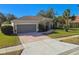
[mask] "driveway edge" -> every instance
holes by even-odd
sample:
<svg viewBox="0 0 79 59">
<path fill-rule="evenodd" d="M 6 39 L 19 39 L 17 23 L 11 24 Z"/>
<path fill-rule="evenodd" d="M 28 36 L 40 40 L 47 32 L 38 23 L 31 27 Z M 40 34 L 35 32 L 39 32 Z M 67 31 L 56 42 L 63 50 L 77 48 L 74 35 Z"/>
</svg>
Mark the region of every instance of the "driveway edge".
<svg viewBox="0 0 79 59">
<path fill-rule="evenodd" d="M 24 49 L 22 45 L 16 45 L 18 46 L 9 47 L 0 49 L 0 55 L 20 55 L 23 50 Z"/>
</svg>

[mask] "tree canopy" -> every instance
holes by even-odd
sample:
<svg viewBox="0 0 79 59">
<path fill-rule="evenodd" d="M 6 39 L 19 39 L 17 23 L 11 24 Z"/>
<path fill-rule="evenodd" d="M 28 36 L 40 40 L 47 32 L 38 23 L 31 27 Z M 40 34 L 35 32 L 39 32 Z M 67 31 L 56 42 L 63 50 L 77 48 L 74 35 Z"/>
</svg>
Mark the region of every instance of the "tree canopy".
<svg viewBox="0 0 79 59">
<path fill-rule="evenodd" d="M 40 10 L 37 15 L 40 16 L 46 17 L 49 18 L 54 18 L 55 17 L 55 13 L 54 9 L 51 8 L 46 11 L 44 10 Z"/>
</svg>

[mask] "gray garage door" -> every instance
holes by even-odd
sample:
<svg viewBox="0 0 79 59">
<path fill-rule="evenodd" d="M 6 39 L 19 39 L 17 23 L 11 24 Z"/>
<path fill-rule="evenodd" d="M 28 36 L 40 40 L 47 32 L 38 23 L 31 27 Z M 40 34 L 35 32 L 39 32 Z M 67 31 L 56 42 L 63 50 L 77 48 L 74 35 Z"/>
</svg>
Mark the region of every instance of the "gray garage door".
<svg viewBox="0 0 79 59">
<path fill-rule="evenodd" d="M 21 25 L 17 25 L 17 33 L 25 33 L 32 32 L 36 32 L 36 24 L 23 24 Z"/>
</svg>

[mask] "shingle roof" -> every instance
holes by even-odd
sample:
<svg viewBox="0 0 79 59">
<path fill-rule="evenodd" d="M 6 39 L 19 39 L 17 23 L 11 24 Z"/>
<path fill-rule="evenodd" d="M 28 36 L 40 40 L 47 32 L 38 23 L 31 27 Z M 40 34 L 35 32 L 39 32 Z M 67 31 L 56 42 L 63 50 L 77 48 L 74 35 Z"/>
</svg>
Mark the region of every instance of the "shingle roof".
<svg viewBox="0 0 79 59">
<path fill-rule="evenodd" d="M 20 17 L 19 20 L 39 20 L 44 17 L 36 16 L 22 16 L 24 17 Z"/>
<path fill-rule="evenodd" d="M 13 22 L 21 24 L 19 23 L 39 23 L 40 21 L 47 20 L 51 20 L 53 19 L 43 17 L 37 16 L 24 16 L 22 17 L 21 17 L 18 19 L 13 20 Z"/>
<path fill-rule="evenodd" d="M 71 21 L 74 23 L 79 23 L 79 16 L 77 16 L 76 15 L 75 20 Z"/>
</svg>

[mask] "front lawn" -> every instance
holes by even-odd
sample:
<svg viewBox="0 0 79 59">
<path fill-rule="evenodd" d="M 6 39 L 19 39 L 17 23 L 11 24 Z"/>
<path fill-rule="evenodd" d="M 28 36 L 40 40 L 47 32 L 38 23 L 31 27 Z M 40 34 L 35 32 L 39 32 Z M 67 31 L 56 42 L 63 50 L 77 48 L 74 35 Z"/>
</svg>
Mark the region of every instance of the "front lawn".
<svg viewBox="0 0 79 59">
<path fill-rule="evenodd" d="M 17 35 L 11 35 L 11 36 L 3 34 L 0 30 L 0 48 L 10 47 L 11 46 L 15 46 L 20 44 L 20 41 Z"/>
<path fill-rule="evenodd" d="M 62 29 L 56 29 L 54 33 L 48 34 L 49 37 L 53 38 L 57 38 L 69 36 L 75 35 L 79 35 L 79 28 L 75 28 L 70 30 L 68 31 L 70 32 L 67 32 Z"/>
<path fill-rule="evenodd" d="M 65 42 L 69 43 L 78 44 L 79 46 L 79 37 L 74 38 L 68 39 L 60 40 L 61 42 Z"/>
</svg>

